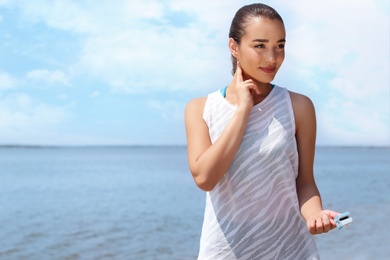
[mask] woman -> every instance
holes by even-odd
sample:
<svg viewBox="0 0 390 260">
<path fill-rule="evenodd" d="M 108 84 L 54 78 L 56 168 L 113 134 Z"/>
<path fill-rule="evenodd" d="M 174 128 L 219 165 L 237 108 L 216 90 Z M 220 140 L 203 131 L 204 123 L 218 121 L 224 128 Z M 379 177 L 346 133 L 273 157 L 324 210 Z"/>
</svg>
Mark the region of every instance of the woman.
<svg viewBox="0 0 390 260">
<path fill-rule="evenodd" d="M 207 191 L 205 213 L 200 246 L 199 259 L 319 259 L 313 235 L 327 232 L 335 227 L 334 217 L 339 213 L 323 209 L 320 195 L 315 182 L 313 171 L 316 131 L 315 111 L 311 100 L 303 95 L 291 92 L 281 87 L 271 84 L 284 59 L 285 31 L 283 20 L 273 8 L 263 4 L 254 4 L 240 8 L 236 14 L 231 25 L 228 44 L 232 57 L 234 78 L 228 86 L 204 97 L 193 100 L 187 105 L 185 113 L 189 166 L 195 182 L 202 190 Z"/>
</svg>

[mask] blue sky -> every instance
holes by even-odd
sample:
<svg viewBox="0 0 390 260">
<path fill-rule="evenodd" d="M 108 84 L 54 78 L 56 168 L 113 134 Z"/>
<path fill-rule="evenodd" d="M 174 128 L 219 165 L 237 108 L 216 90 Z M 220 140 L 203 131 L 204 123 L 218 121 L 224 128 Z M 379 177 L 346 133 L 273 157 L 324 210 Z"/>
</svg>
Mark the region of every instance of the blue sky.
<svg viewBox="0 0 390 260">
<path fill-rule="evenodd" d="M 253 1 L 192 1 L 170 0 L 163 1 L 141 0 L 90 1 L 0 0 L 0 144 L 77 145 L 181 145 L 186 143 L 183 113 L 186 103 L 193 98 L 206 95 L 230 83 L 231 77 L 230 55 L 227 45 L 230 22 L 238 8 Z M 388 0 L 328 0 L 308 1 L 272 0 L 263 2 L 274 7 L 284 19 L 287 31 L 286 59 L 274 83 L 310 97 L 316 106 L 318 128 L 317 145 L 390 145 L 389 14 L 390 9 Z"/>
</svg>

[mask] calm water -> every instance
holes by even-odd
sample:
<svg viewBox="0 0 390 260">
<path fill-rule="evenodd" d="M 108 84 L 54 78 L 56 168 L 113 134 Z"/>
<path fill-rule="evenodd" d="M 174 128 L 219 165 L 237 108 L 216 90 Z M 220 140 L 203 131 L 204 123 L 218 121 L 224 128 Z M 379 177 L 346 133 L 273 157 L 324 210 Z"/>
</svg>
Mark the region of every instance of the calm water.
<svg viewBox="0 0 390 260">
<path fill-rule="evenodd" d="M 197 254 L 204 207 L 204 193 L 196 187 L 188 170 L 185 147 L 96 147 L 92 148 L 0 148 L 0 259 L 174 259 L 195 259 Z M 315 167 L 317 182 L 323 197 L 324 206 L 338 211 L 350 211 L 354 221 L 353 225 L 340 231 L 334 230 L 325 235 L 315 236 L 322 259 L 389 259 L 390 249 L 388 245 L 390 238 L 388 225 L 390 213 L 390 148 L 318 148 Z"/>
</svg>

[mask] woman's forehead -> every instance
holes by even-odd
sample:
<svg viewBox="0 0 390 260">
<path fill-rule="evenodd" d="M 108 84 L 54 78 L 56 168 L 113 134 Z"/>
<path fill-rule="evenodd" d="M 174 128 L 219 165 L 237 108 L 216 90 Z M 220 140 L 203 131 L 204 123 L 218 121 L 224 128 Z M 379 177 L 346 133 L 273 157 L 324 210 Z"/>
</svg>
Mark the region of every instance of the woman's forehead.
<svg viewBox="0 0 390 260">
<path fill-rule="evenodd" d="M 253 18 L 249 18 L 246 22 L 245 29 L 245 34 L 242 36 L 245 37 L 245 36 L 250 38 L 254 37 L 258 37 L 263 38 L 263 37 L 272 38 L 285 38 L 285 29 L 284 24 L 280 21 L 276 19 L 272 19 L 259 17 L 251 17 Z"/>
</svg>

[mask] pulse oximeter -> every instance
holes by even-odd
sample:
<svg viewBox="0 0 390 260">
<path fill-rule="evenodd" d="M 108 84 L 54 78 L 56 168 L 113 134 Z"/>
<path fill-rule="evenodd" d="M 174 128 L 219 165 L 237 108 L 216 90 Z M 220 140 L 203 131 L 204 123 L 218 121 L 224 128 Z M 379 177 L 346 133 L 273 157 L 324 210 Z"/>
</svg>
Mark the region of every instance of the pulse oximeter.
<svg viewBox="0 0 390 260">
<path fill-rule="evenodd" d="M 350 214 L 349 212 L 345 212 L 336 216 L 334 219 L 336 223 L 338 230 L 340 230 L 344 227 L 348 226 L 349 225 L 353 222 L 353 220 L 350 216 Z"/>
</svg>

